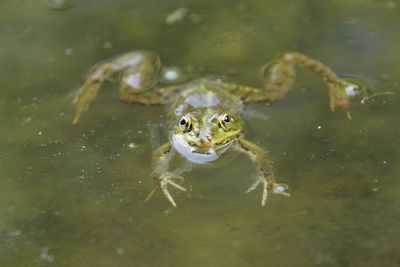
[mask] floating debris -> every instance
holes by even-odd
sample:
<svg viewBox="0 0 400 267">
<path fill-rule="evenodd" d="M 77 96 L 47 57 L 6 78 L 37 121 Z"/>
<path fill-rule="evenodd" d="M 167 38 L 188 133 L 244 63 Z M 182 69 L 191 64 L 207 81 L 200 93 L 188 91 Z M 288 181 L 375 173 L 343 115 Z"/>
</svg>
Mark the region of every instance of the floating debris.
<svg viewBox="0 0 400 267">
<path fill-rule="evenodd" d="M 189 9 L 184 7 L 181 7 L 172 12 L 173 13 L 168 14 L 165 20 L 165 23 L 168 25 L 172 25 L 183 21 L 188 14 Z"/>
</svg>

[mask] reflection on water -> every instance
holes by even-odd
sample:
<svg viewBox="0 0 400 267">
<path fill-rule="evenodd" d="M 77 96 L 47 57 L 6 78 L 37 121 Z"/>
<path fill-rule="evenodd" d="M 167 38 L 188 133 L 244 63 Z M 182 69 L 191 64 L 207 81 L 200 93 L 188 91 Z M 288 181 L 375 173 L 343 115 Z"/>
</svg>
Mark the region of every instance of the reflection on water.
<svg viewBox="0 0 400 267">
<path fill-rule="evenodd" d="M 0 12 L 0 70 L 1 76 L 0 105 L 2 125 L 0 129 L 0 266 L 316 266 L 399 266 L 400 201 L 398 176 L 399 168 L 398 90 L 399 82 L 399 5 L 394 1 L 243 1 L 187 1 L 184 5 L 179 1 L 64 1 L 72 7 L 55 11 L 49 6 L 63 1 L 5 1 Z M 395 95 L 376 98 L 354 108 L 352 121 L 346 120 L 342 113 L 330 113 L 324 84 L 318 78 L 300 71 L 295 87 L 285 100 L 270 106 L 258 103 L 249 109 L 260 116 L 246 116 L 247 129 L 251 140 L 269 150 L 279 181 L 289 184 L 293 191 L 290 199 L 273 195 L 265 208 L 259 206 L 259 194 L 242 194 L 249 184 L 254 170 L 245 157 L 233 158 L 212 168 L 197 168 L 185 175 L 190 194 L 176 192 L 179 209 L 172 209 L 160 194 L 144 205 L 143 200 L 153 186 L 149 163 L 152 147 L 167 140 L 162 130 L 152 127 L 163 123 L 163 109 L 128 105 L 117 102 L 116 83 L 109 83 L 78 126 L 71 126 L 73 110 L 71 103 L 75 89 L 83 81 L 85 72 L 95 63 L 114 55 L 136 49 L 149 49 L 159 52 L 165 64 L 185 67 L 202 75 L 220 75 L 241 83 L 259 86 L 259 68 L 281 51 L 298 50 L 323 61 L 342 74 L 366 77 L 380 91 L 395 91 Z M 184 18 L 167 26 L 166 17 L 180 8 L 187 8 Z"/>
</svg>

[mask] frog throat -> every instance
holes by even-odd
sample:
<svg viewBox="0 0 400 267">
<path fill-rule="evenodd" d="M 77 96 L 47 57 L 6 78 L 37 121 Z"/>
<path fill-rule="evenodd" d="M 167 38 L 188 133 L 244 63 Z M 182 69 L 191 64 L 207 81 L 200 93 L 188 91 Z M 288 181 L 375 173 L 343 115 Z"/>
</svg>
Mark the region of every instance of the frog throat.
<svg viewBox="0 0 400 267">
<path fill-rule="evenodd" d="M 216 160 L 234 144 L 236 140 L 232 140 L 224 144 L 219 145 L 207 146 L 200 147 L 192 146 L 186 141 L 183 134 L 175 134 L 171 136 L 171 142 L 176 150 L 184 157 L 188 160 L 194 163 L 200 164 L 204 164 L 209 163 Z"/>
</svg>

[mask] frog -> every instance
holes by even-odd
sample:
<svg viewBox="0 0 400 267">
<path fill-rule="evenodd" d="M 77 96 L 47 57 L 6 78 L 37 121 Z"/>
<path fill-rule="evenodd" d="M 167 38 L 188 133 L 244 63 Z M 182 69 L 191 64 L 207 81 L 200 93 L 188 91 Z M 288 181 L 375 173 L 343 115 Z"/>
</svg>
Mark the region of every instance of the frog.
<svg viewBox="0 0 400 267">
<path fill-rule="evenodd" d="M 258 102 L 271 102 L 283 99 L 292 87 L 295 80 L 297 66 L 306 69 L 321 77 L 327 86 L 331 111 L 343 110 L 348 119 L 352 119 L 350 112 L 350 104 L 360 97 L 367 94 L 363 86 L 338 75 L 320 61 L 295 51 L 282 53 L 262 68 L 262 84 L 258 87 L 244 85 L 218 78 L 195 78 L 170 84 L 162 82 L 163 66 L 158 53 L 148 50 L 134 50 L 106 60 L 95 65 L 89 73 L 87 78 L 78 90 L 73 100 L 76 110 L 72 123 L 77 124 L 83 114 L 94 100 L 102 85 L 113 77 L 119 75 L 120 86 L 119 93 L 119 100 L 126 103 L 150 106 L 165 106 L 169 132 L 168 141 L 154 150 L 152 154 L 153 170 L 151 175 L 156 185 L 146 198 L 146 202 L 159 190 L 174 208 L 178 205 L 169 189 L 185 192 L 189 191 L 182 185 L 184 178 L 181 173 L 170 169 L 171 161 L 177 155 L 194 165 L 210 165 L 235 151 L 247 155 L 256 170 L 256 179 L 245 192 L 249 193 L 261 187 L 261 207 L 266 205 L 269 193 L 290 196 L 288 185 L 277 181 L 270 158 L 266 150 L 248 139 L 244 128 L 243 109 L 245 105 Z"/>
</svg>

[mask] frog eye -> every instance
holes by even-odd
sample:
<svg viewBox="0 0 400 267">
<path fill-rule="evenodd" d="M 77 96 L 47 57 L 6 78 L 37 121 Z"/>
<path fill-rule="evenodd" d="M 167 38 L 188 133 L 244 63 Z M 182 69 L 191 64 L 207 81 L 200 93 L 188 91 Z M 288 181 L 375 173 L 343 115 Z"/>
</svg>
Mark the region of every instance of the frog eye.
<svg viewBox="0 0 400 267">
<path fill-rule="evenodd" d="M 223 130 L 228 130 L 230 128 L 229 125 L 233 120 L 228 114 L 224 113 L 222 113 L 219 117 L 218 119 L 219 123 L 218 122 L 219 127 L 225 129 Z"/>
<path fill-rule="evenodd" d="M 223 118 L 223 121 L 227 123 L 229 123 L 231 120 L 230 116 L 226 114 L 225 114 Z"/>
<path fill-rule="evenodd" d="M 185 132 L 190 132 L 192 128 L 192 123 L 191 118 L 185 115 L 185 116 L 182 117 L 179 121 L 179 125 L 182 131 Z"/>
</svg>

